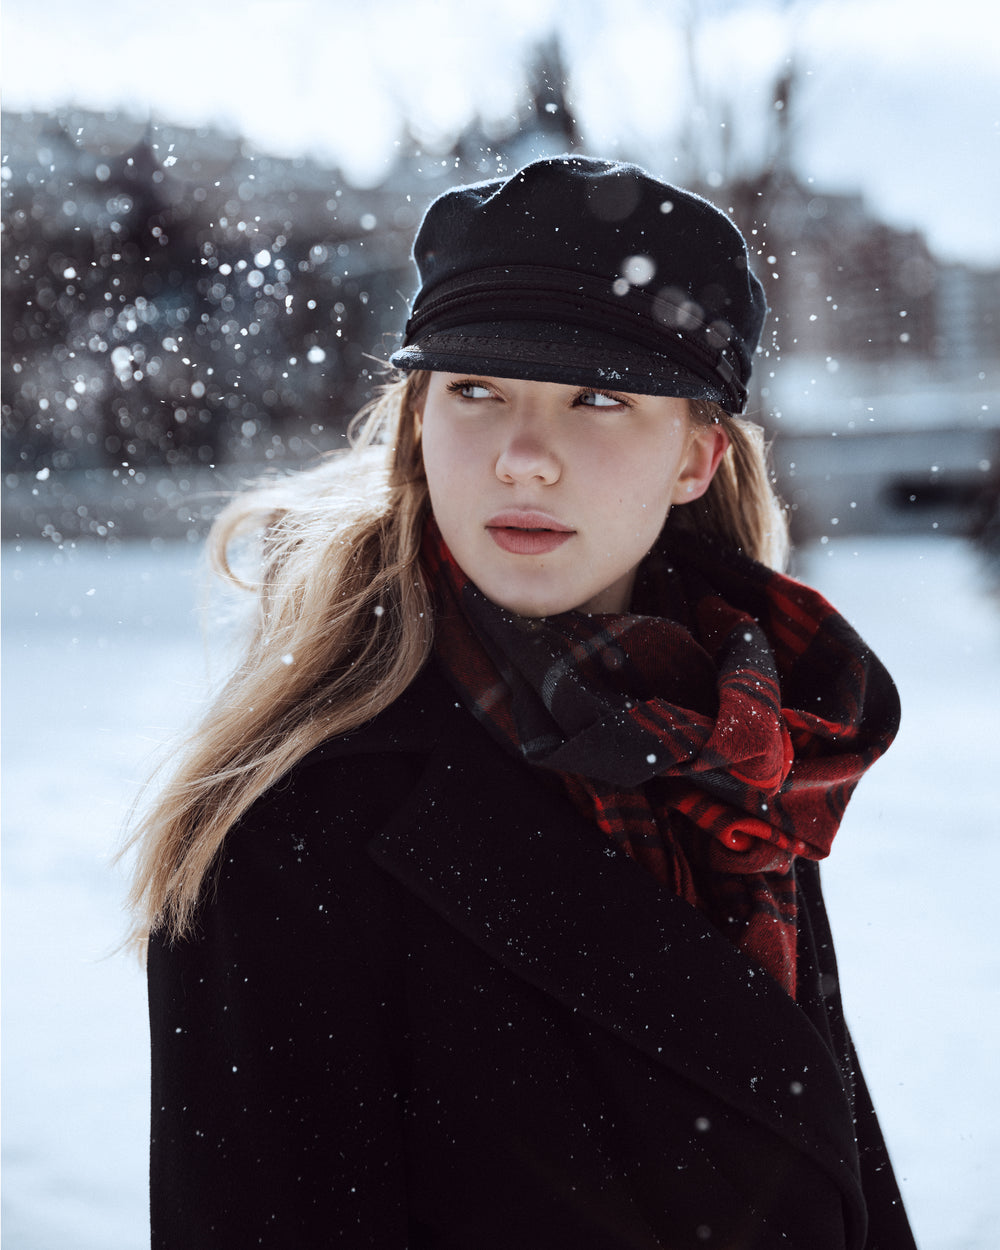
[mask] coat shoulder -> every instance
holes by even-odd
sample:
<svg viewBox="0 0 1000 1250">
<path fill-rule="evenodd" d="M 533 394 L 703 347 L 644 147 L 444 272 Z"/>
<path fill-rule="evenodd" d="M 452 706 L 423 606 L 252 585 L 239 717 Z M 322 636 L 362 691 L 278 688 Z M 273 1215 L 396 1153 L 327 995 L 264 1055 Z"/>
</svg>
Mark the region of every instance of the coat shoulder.
<svg viewBox="0 0 1000 1250">
<path fill-rule="evenodd" d="M 266 791 L 231 830 L 224 845 L 220 870 L 223 877 L 235 861 L 267 856 L 269 871 L 310 858 L 308 872 L 314 875 L 318 860 L 357 855 L 419 784 L 428 759 L 442 735 L 446 721 L 456 706 L 441 675 L 433 666 L 427 666 L 396 702 L 350 733 L 325 741 L 296 763 L 288 773 Z"/>
</svg>

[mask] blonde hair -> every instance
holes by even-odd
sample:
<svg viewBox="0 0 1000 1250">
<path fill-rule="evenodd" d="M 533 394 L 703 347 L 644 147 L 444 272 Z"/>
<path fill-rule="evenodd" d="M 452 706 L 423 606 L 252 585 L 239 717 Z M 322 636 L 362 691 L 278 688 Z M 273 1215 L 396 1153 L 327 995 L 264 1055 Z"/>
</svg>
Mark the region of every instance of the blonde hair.
<svg viewBox="0 0 1000 1250">
<path fill-rule="evenodd" d="M 705 494 L 700 498 L 671 511 L 667 524 L 673 527 L 711 536 L 780 572 L 786 568 L 789 552 L 788 514 L 774 490 L 769 463 L 769 448 L 762 428 L 750 420 L 730 415 L 720 406 L 709 401 L 691 400 L 689 404 L 692 420 L 697 424 L 719 423 L 726 430 L 730 443 Z"/>
<path fill-rule="evenodd" d="M 429 505 L 415 416 L 430 375 L 417 371 L 391 385 L 352 422 L 350 451 L 329 457 L 316 466 L 237 497 L 219 516 L 209 536 L 209 556 L 218 574 L 257 593 L 257 616 L 244 654 L 175 763 L 173 773 L 125 848 L 137 851 L 131 895 L 135 941 L 162 927 L 172 939 L 190 932 L 206 880 L 228 831 L 257 799 L 319 743 L 358 727 L 394 702 L 414 679 L 431 652 L 433 629 L 431 604 L 418 559 L 424 521 Z M 730 416 L 715 405 L 691 401 L 692 420 L 724 422 L 732 442 L 705 497 L 672 512 L 670 523 L 709 533 L 753 557 L 780 568 L 787 545 L 783 515 L 771 489 L 760 428 Z M 248 586 L 232 570 L 230 552 L 235 539 L 260 533 L 260 579 Z"/>
</svg>

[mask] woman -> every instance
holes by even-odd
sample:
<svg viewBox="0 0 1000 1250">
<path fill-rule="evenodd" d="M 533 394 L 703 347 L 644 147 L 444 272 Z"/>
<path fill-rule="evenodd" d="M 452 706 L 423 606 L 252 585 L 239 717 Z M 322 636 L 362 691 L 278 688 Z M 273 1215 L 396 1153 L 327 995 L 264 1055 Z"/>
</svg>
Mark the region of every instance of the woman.
<svg viewBox="0 0 1000 1250">
<path fill-rule="evenodd" d="M 458 1248 L 905 1247 L 913 1245 L 884 1145 L 845 1027 L 817 873 L 857 779 L 893 738 L 899 707 L 889 675 L 851 629 L 816 593 L 780 575 L 785 525 L 768 483 L 758 430 L 739 419 L 766 306 L 739 233 L 718 209 L 629 165 L 572 157 L 534 163 L 508 179 L 447 191 L 429 209 L 414 246 L 422 283 L 395 364 L 402 376 L 374 406 L 355 451 L 234 504 L 218 521 L 213 548 L 224 569 L 229 540 L 255 526 L 264 532 L 257 631 L 147 823 L 133 898 L 148 930 L 153 1069 L 152 1223 L 154 1247 L 343 1246 Z"/>
</svg>

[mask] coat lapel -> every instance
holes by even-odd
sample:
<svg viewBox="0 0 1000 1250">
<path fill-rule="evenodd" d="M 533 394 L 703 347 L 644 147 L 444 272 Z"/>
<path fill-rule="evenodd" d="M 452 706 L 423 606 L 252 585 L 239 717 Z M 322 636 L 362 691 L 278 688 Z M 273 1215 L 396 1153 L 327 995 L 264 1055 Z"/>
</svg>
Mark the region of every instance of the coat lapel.
<svg viewBox="0 0 1000 1250">
<path fill-rule="evenodd" d="M 445 713 L 428 718 L 441 726 L 421 784 L 370 844 L 370 855 L 387 872 L 500 964 L 563 1004 L 782 1136 L 833 1174 L 858 1219 L 864 1219 L 850 1111 L 835 1058 L 805 1014 L 768 975 L 733 947 L 697 910 L 668 892 L 578 815 L 562 793 L 502 750 L 450 700 Z"/>
</svg>

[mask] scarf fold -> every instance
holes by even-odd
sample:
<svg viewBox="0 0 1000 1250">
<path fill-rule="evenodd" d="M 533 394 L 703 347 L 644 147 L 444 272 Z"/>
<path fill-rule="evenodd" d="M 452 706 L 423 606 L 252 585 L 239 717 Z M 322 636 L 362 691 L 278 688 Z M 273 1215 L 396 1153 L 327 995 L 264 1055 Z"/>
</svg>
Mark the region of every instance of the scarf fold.
<svg viewBox="0 0 1000 1250">
<path fill-rule="evenodd" d="M 540 619 L 518 617 L 488 600 L 458 567 L 431 517 L 425 529 L 421 558 L 436 603 L 435 653 L 468 709 L 508 751 L 556 776 L 579 811 L 668 888 L 694 906 L 795 997 L 797 918 L 795 857 L 826 857 L 848 801 L 863 773 L 888 748 L 899 724 L 896 689 L 883 666 L 842 617 L 815 591 L 736 553 L 667 529 L 640 569 L 631 613 L 589 615 L 575 611 Z"/>
</svg>

